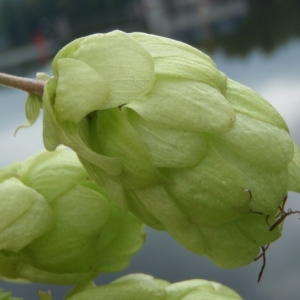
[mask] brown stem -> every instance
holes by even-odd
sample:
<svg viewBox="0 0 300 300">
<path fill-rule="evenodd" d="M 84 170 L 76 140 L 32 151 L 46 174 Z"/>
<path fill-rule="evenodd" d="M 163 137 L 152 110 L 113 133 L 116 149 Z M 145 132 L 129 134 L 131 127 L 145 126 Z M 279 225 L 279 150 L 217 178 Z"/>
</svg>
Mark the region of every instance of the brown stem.
<svg viewBox="0 0 300 300">
<path fill-rule="evenodd" d="M 44 81 L 26 78 L 11 75 L 3 73 L 0 73 L 0 85 L 2 85 L 13 88 L 19 89 L 31 94 L 35 94 L 39 96 L 43 96 L 44 86 L 45 85 Z"/>
</svg>

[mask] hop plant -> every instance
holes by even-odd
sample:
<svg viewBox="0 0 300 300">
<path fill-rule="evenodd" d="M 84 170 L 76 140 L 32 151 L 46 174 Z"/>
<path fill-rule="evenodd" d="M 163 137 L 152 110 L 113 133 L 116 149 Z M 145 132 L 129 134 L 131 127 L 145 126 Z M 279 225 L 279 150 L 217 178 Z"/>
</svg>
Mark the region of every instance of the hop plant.
<svg viewBox="0 0 300 300">
<path fill-rule="evenodd" d="M 36 282 L 41 282 L 61 284 L 72 284 L 95 278 L 100 273 L 115 272 L 127 266 L 132 255 L 136 253 L 143 245 L 144 235 L 141 222 L 131 214 L 117 207 L 107 196 L 102 188 L 90 180 L 86 172 L 73 152 L 60 149 L 53 152 L 42 152 L 21 163 L 16 163 L 0 171 L 0 276 L 11 279 L 24 279 Z"/>
<path fill-rule="evenodd" d="M 96 34 L 75 40 L 59 51 L 52 63 L 53 78 L 40 74 L 39 78 L 45 81 L 45 87 L 41 94 L 42 81 L 37 87 L 37 93 L 44 96 L 38 102 L 29 97 L 26 105 L 29 124 L 33 123 L 42 107 L 44 111 L 43 126 L 44 143 L 47 150 L 54 151 L 58 145 L 63 144 L 73 149 L 92 178 L 105 189 L 112 199 L 121 207 L 132 212 L 152 228 L 166 231 L 182 245 L 195 253 L 208 256 L 213 262 L 222 267 L 233 268 L 249 264 L 257 255 L 260 248 L 280 238 L 285 213 L 283 206 L 289 190 L 300 192 L 300 160 L 299 149 L 290 136 L 286 123 L 275 109 L 264 99 L 254 91 L 228 78 L 218 70 L 210 58 L 195 48 L 170 39 L 141 33 L 128 34 L 118 31 L 105 34 Z"/>
<path fill-rule="evenodd" d="M 121 299 L 126 300 L 138 300 L 142 299 L 147 300 L 170 300 L 207 299 L 224 300 L 228 299 L 233 300 L 238 300 L 242 299 L 236 292 L 229 288 L 218 283 L 199 279 L 189 280 L 171 284 L 165 280 L 156 279 L 151 276 L 143 274 L 131 274 L 122 277 L 106 285 L 96 287 L 92 285 L 83 286 L 81 289 L 74 290 L 74 294 L 71 293 L 66 299 L 71 300 L 105 300 L 117 300 Z"/>
</svg>

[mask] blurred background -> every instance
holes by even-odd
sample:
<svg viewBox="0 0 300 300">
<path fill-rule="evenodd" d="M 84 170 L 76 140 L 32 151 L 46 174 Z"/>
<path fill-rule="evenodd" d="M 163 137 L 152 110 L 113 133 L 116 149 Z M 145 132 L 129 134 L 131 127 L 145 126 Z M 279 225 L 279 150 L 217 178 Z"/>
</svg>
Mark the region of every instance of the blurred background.
<svg viewBox="0 0 300 300">
<path fill-rule="evenodd" d="M 244 84 L 257 91 L 275 106 L 285 119 L 295 140 L 300 144 L 300 58 L 300 0 L 122 0 L 0 0 L 0 71 L 34 78 L 37 71 L 51 73 L 51 59 L 60 48 L 75 38 L 98 32 L 104 33 L 116 29 L 128 32 L 139 31 L 170 37 L 190 44 L 211 56 L 218 66 L 227 76 Z M 299 299 L 300 289 L 300 222 L 297 214 L 287 218 L 281 239 L 271 245 L 267 253 L 267 264 L 261 283 L 256 283 L 262 264 L 261 260 L 244 268 L 232 270 L 221 269 L 213 265 L 207 258 L 194 255 L 176 244 L 167 234 L 147 229 L 148 235 L 145 246 L 133 259 L 127 269 L 116 274 L 102 275 L 96 280 L 98 284 L 107 283 L 122 275 L 134 272 L 142 272 L 174 282 L 195 278 L 202 278 L 219 282 L 229 286 L 237 291 L 245 299 Z M 41 118 L 31 129 L 23 129 L 14 137 L 15 128 L 25 122 L 24 107 L 26 95 L 22 92 L 0 87 L 0 164 L 1 168 L 17 160 L 21 160 L 43 148 Z M 0 281 L 0 288 L 13 291 L 14 295 L 29 300 L 37 299 L 36 289 L 51 290 L 54 299 L 62 299 L 64 295 L 72 287 L 61 287 L 39 284 L 13 284 Z M 300 196 L 291 193 L 286 207 L 295 210 L 300 210 Z"/>
</svg>

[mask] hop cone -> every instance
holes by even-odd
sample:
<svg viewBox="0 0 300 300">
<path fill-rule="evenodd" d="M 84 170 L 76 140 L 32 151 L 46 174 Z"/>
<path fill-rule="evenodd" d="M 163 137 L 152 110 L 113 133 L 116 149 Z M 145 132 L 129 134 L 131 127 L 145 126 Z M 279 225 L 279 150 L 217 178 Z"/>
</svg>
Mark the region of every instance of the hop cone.
<svg viewBox="0 0 300 300">
<path fill-rule="evenodd" d="M 10 292 L 6 292 L 2 290 L 4 289 L 0 289 L 0 300 L 22 300 L 24 299 L 14 297 L 10 294 L 13 294 Z"/>
<path fill-rule="evenodd" d="M 12 279 L 22 278 L 30 281 L 63 284 L 71 284 L 96 277 L 99 273 L 114 272 L 126 267 L 132 255 L 137 252 L 143 243 L 144 235 L 141 222 L 132 215 L 119 208 L 109 200 L 103 190 L 95 183 L 91 181 L 74 153 L 61 149 L 54 152 L 42 152 L 21 163 L 16 163 L 0 171 L 0 276 Z"/>
<path fill-rule="evenodd" d="M 251 262 L 257 256 L 260 246 L 274 242 L 281 235 L 282 223 L 270 231 L 270 225 L 274 224 L 288 190 L 299 190 L 299 153 L 290 136 L 285 122 L 275 109 L 259 95 L 250 89 L 228 78 L 218 70 L 210 58 L 193 47 L 170 39 L 139 33 L 126 34 L 118 30 L 107 34 L 96 34 L 75 40 L 62 49 L 53 60 L 53 77 L 47 82 L 43 99 L 44 105 L 44 142 L 47 150 L 53 150 L 61 143 L 71 147 L 77 154 L 92 178 L 105 188 L 113 199 L 124 208 L 128 208 L 148 225 L 156 229 L 168 231 L 179 243 L 195 253 L 206 255 L 219 266 L 231 268 L 243 266 Z"/>
<path fill-rule="evenodd" d="M 156 279 L 151 276 L 143 274 L 131 274 L 122 277 L 106 285 L 97 287 L 93 286 L 89 286 L 84 289 L 77 291 L 74 290 L 74 294 L 66 298 L 69 300 L 120 300 L 118 299 L 127 300 L 185 300 L 202 299 L 229 300 L 241 300 L 242 298 L 235 292 L 231 289 L 218 283 L 205 280 L 197 279 L 184 281 L 172 284 L 164 280 Z"/>
</svg>

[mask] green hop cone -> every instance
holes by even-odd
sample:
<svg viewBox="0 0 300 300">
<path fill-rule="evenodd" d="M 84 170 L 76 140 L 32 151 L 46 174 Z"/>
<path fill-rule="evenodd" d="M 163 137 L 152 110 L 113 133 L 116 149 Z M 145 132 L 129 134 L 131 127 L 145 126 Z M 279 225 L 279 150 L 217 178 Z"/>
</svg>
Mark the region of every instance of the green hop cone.
<svg viewBox="0 0 300 300">
<path fill-rule="evenodd" d="M 12 279 L 25 279 L 30 281 L 63 284 L 72 284 L 96 277 L 99 273 L 116 272 L 127 266 L 132 255 L 136 253 L 143 245 L 144 237 L 141 221 L 131 214 L 117 207 L 107 196 L 101 187 L 89 179 L 88 175 L 73 152 L 60 149 L 53 152 L 42 152 L 21 163 L 16 163 L 0 171 L 0 276 Z"/>
<path fill-rule="evenodd" d="M 286 123 L 275 109 L 259 95 L 250 89 L 229 79 L 218 70 L 210 58 L 191 46 L 169 39 L 141 33 L 128 34 L 118 31 L 105 34 L 96 34 L 78 39 L 65 46 L 55 57 L 53 63 L 53 77 L 47 81 L 43 98 L 44 112 L 44 144 L 49 151 L 53 150 L 61 143 L 71 147 L 76 153 L 92 178 L 106 189 L 112 198 L 122 207 L 130 210 L 152 228 L 168 231 L 178 242 L 193 252 L 207 256 L 219 266 L 233 268 L 249 264 L 257 255 L 261 246 L 271 243 L 281 236 L 282 223 L 269 231 L 270 227 L 280 216 L 280 207 L 289 190 L 300 191 L 299 150 L 290 137 Z"/>
<path fill-rule="evenodd" d="M 74 289 L 66 299 L 69 300 L 120 300 L 118 299 L 127 300 L 186 300 L 200 299 L 229 300 L 240 300 L 242 299 L 236 292 L 229 288 L 218 283 L 205 280 L 197 279 L 184 281 L 172 284 L 164 280 L 156 279 L 149 275 L 141 274 L 131 274 L 122 277 L 106 285 L 96 287 L 91 285 L 78 289 Z"/>
<path fill-rule="evenodd" d="M 4 289 L 0 289 L 0 300 L 24 300 L 21 298 L 13 297 L 11 292 L 6 292 L 2 290 Z"/>
</svg>

